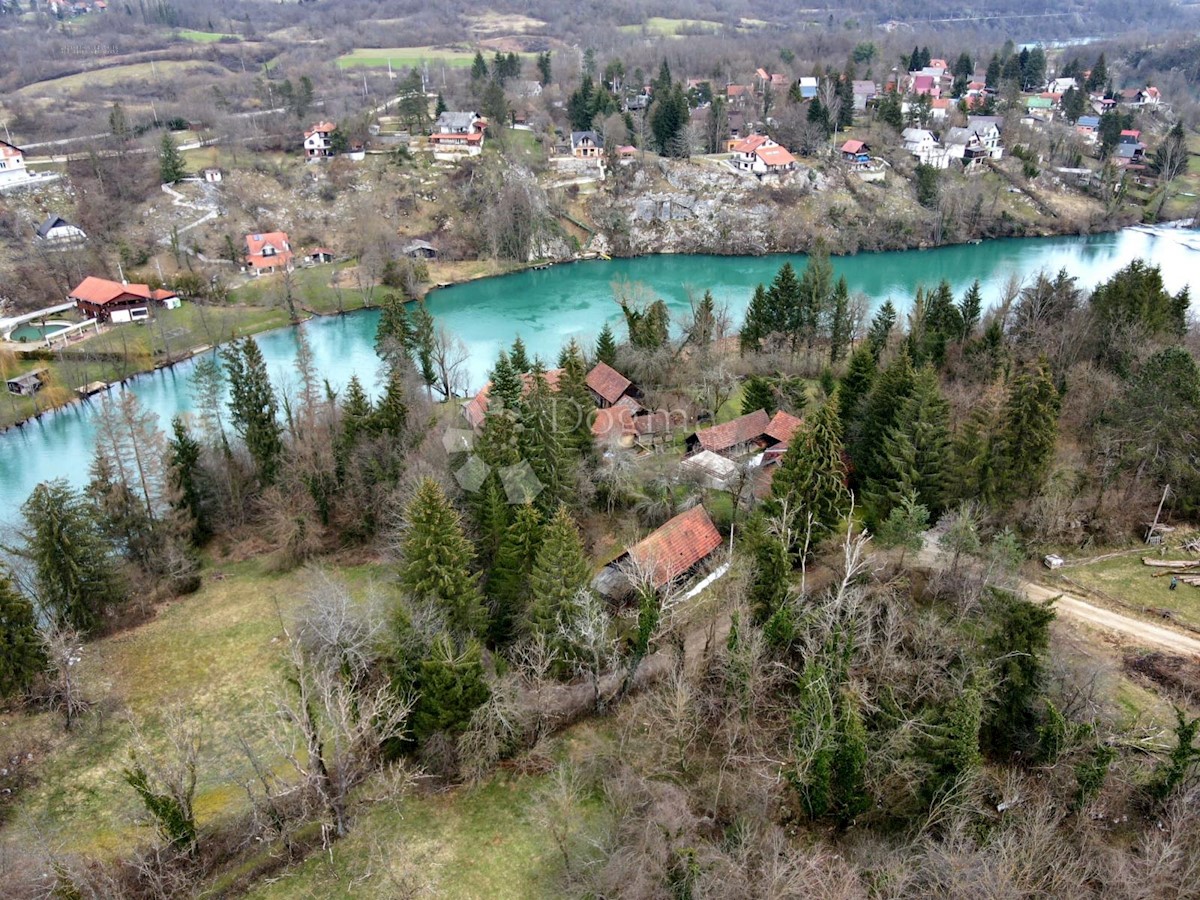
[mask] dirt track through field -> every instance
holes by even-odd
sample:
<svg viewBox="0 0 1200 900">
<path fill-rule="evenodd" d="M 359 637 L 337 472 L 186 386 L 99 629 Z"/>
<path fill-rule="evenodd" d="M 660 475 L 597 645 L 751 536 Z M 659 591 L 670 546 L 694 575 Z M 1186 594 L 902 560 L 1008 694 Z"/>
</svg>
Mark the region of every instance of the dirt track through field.
<svg viewBox="0 0 1200 900">
<path fill-rule="evenodd" d="M 1200 656 L 1200 639 L 1169 628 L 1129 616 L 1032 582 L 1025 582 L 1022 587 L 1030 600 L 1041 601 L 1055 599 L 1054 608 L 1063 616 L 1094 627 L 1117 633 L 1137 644 L 1175 654 Z"/>
</svg>

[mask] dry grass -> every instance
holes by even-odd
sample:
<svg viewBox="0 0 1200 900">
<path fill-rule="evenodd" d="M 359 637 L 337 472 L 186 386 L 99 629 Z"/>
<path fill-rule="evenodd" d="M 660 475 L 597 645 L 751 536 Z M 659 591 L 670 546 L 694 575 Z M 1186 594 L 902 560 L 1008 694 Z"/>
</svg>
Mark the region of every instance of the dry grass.
<svg viewBox="0 0 1200 900">
<path fill-rule="evenodd" d="M 27 85 L 16 92 L 20 96 L 45 96 L 48 92 L 57 93 L 81 91 L 98 86 L 110 87 L 125 82 L 150 82 L 167 77 L 195 76 L 203 72 L 219 76 L 224 75 L 224 69 L 207 62 L 192 60 L 166 60 L 162 61 L 130 64 L 119 64 Z"/>
</svg>

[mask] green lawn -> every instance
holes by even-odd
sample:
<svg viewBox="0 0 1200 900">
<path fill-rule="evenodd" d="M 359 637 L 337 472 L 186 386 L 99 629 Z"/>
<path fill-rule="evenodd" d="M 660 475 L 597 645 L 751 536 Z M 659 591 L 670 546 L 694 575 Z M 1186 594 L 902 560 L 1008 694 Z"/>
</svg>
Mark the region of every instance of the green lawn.
<svg viewBox="0 0 1200 900">
<path fill-rule="evenodd" d="M 1142 562 L 1142 556 L 1157 556 L 1156 548 L 1146 547 L 1146 554 L 1132 554 L 1077 567 L 1068 567 L 1061 572 L 1069 579 L 1135 608 L 1144 610 L 1167 609 L 1172 611 L 1182 623 L 1200 628 L 1200 588 L 1180 583 L 1175 591 L 1169 591 L 1170 576 L 1151 577 L 1168 570 L 1146 566 Z M 1162 557 L 1168 559 L 1183 559 L 1196 558 L 1194 554 L 1168 549 Z M 1070 584 L 1064 584 L 1064 590 L 1070 590 Z"/>
<path fill-rule="evenodd" d="M 681 31 L 702 29 L 716 31 L 722 28 L 722 23 L 710 20 L 671 18 L 661 17 L 650 17 L 643 24 L 622 25 L 618 29 L 626 33 L 639 34 L 645 32 L 666 37 L 679 37 Z"/>
<path fill-rule="evenodd" d="M 326 314 L 363 308 L 366 304 L 361 293 L 356 286 L 351 263 L 297 269 L 292 275 L 292 287 L 298 306 L 316 313 Z M 282 307 L 283 275 L 270 275 L 253 279 L 233 293 L 238 302 L 253 307 Z M 375 288 L 374 303 L 379 303 L 384 288 Z M 333 282 L 336 273 L 338 280 L 337 287 Z"/>
<path fill-rule="evenodd" d="M 210 32 L 184 29 L 176 33 L 176 37 L 186 41 L 202 43 L 212 43 L 225 39 L 242 40 L 238 35 L 215 32 Z"/>
<path fill-rule="evenodd" d="M 470 48 L 419 46 L 415 47 L 383 48 L 358 48 L 349 53 L 337 58 L 336 63 L 340 68 L 365 67 L 386 67 L 390 64 L 393 69 L 406 69 L 419 66 L 426 62 L 455 67 L 466 67 L 471 65 L 476 52 Z"/>
<path fill-rule="evenodd" d="M 261 559 L 243 563 L 208 564 L 201 591 L 162 608 L 151 621 L 130 631 L 84 646 L 80 676 L 95 709 L 74 733 L 65 734 L 56 716 L 11 714 L 0 718 L 0 749 L 6 754 L 36 747 L 38 782 L 18 797 L 5 832 L 31 835 L 36 831 L 71 850 L 93 852 L 125 849 L 140 830 L 138 801 L 120 778 L 131 736 L 131 718 L 153 748 L 163 740 L 162 714 L 174 706 L 202 725 L 204 736 L 196 804 L 202 824 L 243 805 L 245 798 L 234 779 L 246 769 L 235 740 L 242 735 L 261 753 L 271 754 L 262 721 L 268 696 L 278 685 L 280 618 L 296 606 L 306 573 L 271 574 Z M 368 567 L 348 572 L 353 580 L 364 580 L 374 573 Z"/>
</svg>

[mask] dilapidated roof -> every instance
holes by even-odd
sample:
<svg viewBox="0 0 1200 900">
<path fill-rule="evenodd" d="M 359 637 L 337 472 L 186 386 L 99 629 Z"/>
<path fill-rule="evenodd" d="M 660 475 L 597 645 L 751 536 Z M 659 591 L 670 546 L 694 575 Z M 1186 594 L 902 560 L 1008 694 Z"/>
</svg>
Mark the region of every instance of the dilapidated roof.
<svg viewBox="0 0 1200 900">
<path fill-rule="evenodd" d="M 721 545 L 721 536 L 703 506 L 695 506 L 671 520 L 629 549 L 629 555 L 637 566 L 649 572 L 653 585 L 657 588 L 663 587 L 682 575 L 708 556 Z"/>
</svg>

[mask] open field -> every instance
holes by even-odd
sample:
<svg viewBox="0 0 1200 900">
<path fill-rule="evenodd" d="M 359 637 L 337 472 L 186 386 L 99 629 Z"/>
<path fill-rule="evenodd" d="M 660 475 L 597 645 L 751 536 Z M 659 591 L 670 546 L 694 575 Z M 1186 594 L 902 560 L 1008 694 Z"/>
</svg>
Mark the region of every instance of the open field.
<svg viewBox="0 0 1200 900">
<path fill-rule="evenodd" d="M 661 17 L 650 17 L 644 23 L 620 26 L 619 30 L 626 33 L 639 34 L 644 31 L 648 33 L 668 37 L 678 37 L 682 31 L 711 30 L 715 31 L 723 28 L 722 23 L 710 20 L 669 18 Z"/>
<path fill-rule="evenodd" d="M 1180 583 L 1175 591 L 1169 590 L 1170 576 L 1160 574 L 1169 570 L 1145 566 L 1142 562 L 1142 556 L 1157 556 L 1156 549 L 1147 547 L 1145 553 L 1135 553 L 1078 567 L 1072 566 L 1061 571 L 1063 575 L 1089 589 L 1114 598 L 1137 610 L 1146 611 L 1169 610 L 1181 624 L 1200 629 L 1200 588 Z M 1195 555 L 1176 550 L 1167 550 L 1163 558 L 1193 559 Z"/>
<path fill-rule="evenodd" d="M 377 48 L 359 48 L 336 59 L 336 65 L 341 68 L 366 67 L 387 67 L 390 63 L 393 69 L 405 69 L 419 66 L 425 62 L 455 67 L 466 67 L 471 65 L 475 54 L 475 50 L 458 47 L 424 47 Z"/>
<path fill-rule="evenodd" d="M 218 75 L 225 71 L 213 63 L 195 60 L 165 60 L 161 61 L 109 66 L 28 85 L 15 92 L 18 96 L 41 97 L 50 92 L 73 92 L 96 86 L 111 87 L 123 82 L 156 80 L 161 77 L 194 75 L 203 72 Z"/>
<path fill-rule="evenodd" d="M 485 11 L 478 14 L 463 17 L 468 21 L 472 31 L 481 34 L 499 34 L 524 33 L 547 27 L 546 21 L 517 13 L 504 14 L 493 11 Z"/>
<path fill-rule="evenodd" d="M 226 39 L 241 40 L 238 35 L 215 32 L 210 32 L 184 29 L 177 32 L 177 37 L 183 40 L 199 43 L 211 43 Z"/>
</svg>

